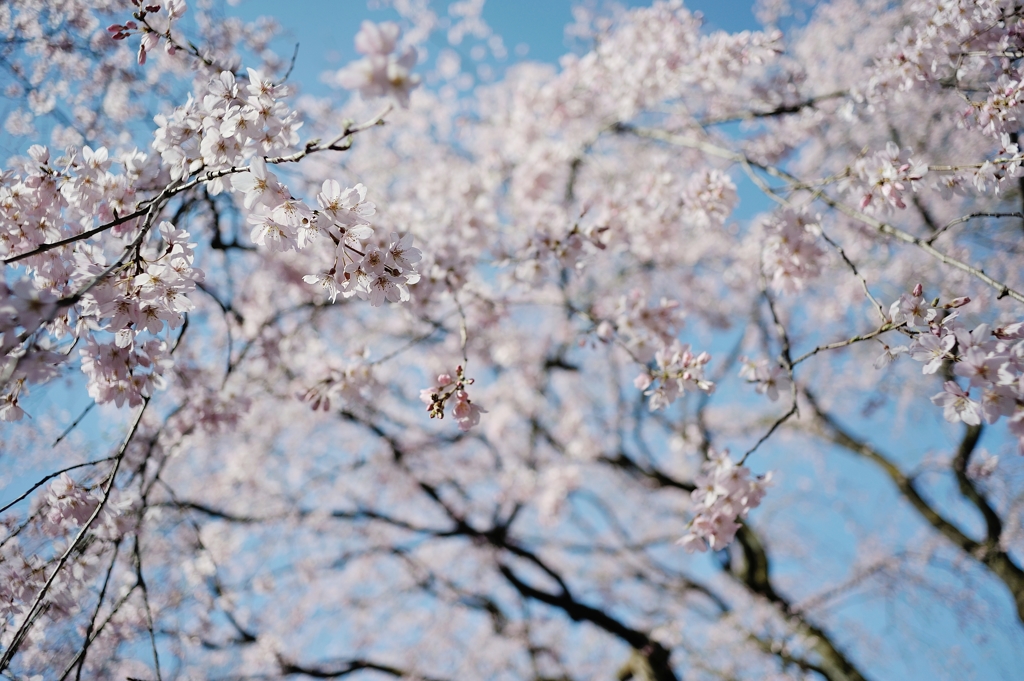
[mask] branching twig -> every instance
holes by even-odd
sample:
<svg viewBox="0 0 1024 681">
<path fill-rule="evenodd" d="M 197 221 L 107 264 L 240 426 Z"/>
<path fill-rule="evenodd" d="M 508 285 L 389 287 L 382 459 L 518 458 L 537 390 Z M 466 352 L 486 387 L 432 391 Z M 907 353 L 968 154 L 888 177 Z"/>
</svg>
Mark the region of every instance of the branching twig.
<svg viewBox="0 0 1024 681">
<path fill-rule="evenodd" d="M 904 327 L 906 322 L 896 325 L 887 323 L 875 330 L 866 334 L 858 335 L 846 340 L 818 346 L 812 350 L 805 353 L 797 358 L 793 362 L 794 366 L 815 355 L 823 351 L 845 347 L 861 341 L 872 339 L 889 331 Z"/>
<path fill-rule="evenodd" d="M 768 305 L 780 342 L 780 353 L 779 358 L 782 365 L 786 370 L 789 378 L 790 384 L 791 403 L 790 408 L 773 423 L 765 434 L 749 449 L 743 454 L 738 465 L 743 465 L 749 456 L 771 437 L 774 432 L 793 416 L 799 414 L 795 376 L 793 371 L 794 363 L 791 356 L 791 347 L 789 338 L 778 314 L 773 300 L 767 289 L 767 284 L 762 273 L 761 280 L 762 292 Z"/>
<path fill-rule="evenodd" d="M 137 210 L 88 231 L 51 243 L 41 245 L 30 251 L 3 259 L 3 264 L 12 264 L 47 251 L 95 236 L 116 226 L 140 217 L 149 212 L 153 206 L 204 183 L 230 175 L 248 171 L 248 166 L 233 166 L 200 173 L 190 180 L 168 185 L 157 196 L 140 203 Z M 326 144 L 316 140 L 309 141 L 302 150 L 289 155 L 265 158 L 266 163 L 271 165 L 297 162 L 311 154 L 327 150 L 342 151 L 348 149 L 350 145 L 341 144 L 353 135 L 384 123 L 384 118 L 393 108 L 389 103 L 378 115 L 365 122 L 357 125 L 346 125 L 342 132 Z"/>
<path fill-rule="evenodd" d="M 24 493 L 4 506 L 0 508 L 0 513 L 5 512 L 21 501 L 28 497 L 31 493 L 50 480 L 72 470 L 113 460 L 116 457 L 107 457 L 100 459 L 78 464 L 67 467 L 49 474 L 37 482 Z"/>
<path fill-rule="evenodd" d="M 105 507 L 112 491 L 116 476 L 125 453 L 139 426 L 150 400 L 145 397 L 142 405 L 114 459 L 114 464 L 104 486 L 99 502 L 74 539 L 57 561 L 54 570 L 37 594 L 23 621 L 15 632 L 8 647 L 0 658 L 0 672 L 7 668 L 35 620 L 43 611 L 43 602 L 61 570 L 81 544 L 91 527 Z"/>
<path fill-rule="evenodd" d="M 70 434 L 96 405 L 95 399 L 93 400 L 81 413 L 60 435 L 51 446 L 55 447 Z"/>
<path fill-rule="evenodd" d="M 917 247 L 943 263 L 972 275 L 999 292 L 998 298 L 1009 297 L 1024 304 L 1024 295 L 988 275 L 980 268 L 970 265 L 936 249 L 927 241 L 832 198 L 820 190 L 815 197 L 832 208 L 888 236 Z M 628 133 L 677 145 L 696 149 L 712 156 L 755 167 L 790 184 L 803 184 L 800 180 L 788 172 L 776 166 L 755 162 L 745 155 L 706 141 L 653 129 L 640 128 L 626 124 L 619 124 L 613 128 L 616 132 Z M 771 198 L 778 201 L 784 198 L 762 182 L 754 181 Z M 934 166 L 933 170 L 956 170 L 962 166 Z M 995 160 L 1005 162 L 1024 160 L 1019 158 Z"/>
<path fill-rule="evenodd" d="M 1020 212 L 975 212 L 953 220 L 934 232 L 925 242 L 930 245 L 942 234 L 952 227 L 980 217 L 992 217 L 997 218 L 1014 217 L 1024 219 L 1024 213 Z"/>
</svg>

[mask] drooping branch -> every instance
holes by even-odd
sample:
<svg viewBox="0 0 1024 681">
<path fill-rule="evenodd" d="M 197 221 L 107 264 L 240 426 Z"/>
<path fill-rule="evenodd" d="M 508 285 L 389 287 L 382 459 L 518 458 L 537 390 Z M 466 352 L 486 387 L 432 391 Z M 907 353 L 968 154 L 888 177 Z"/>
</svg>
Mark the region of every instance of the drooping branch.
<svg viewBox="0 0 1024 681">
<path fill-rule="evenodd" d="M 782 662 L 797 664 L 807 670 L 816 671 L 830 681 L 865 681 L 866 677 L 822 628 L 807 619 L 806 615 L 794 608 L 790 600 L 778 592 L 771 580 L 771 565 L 765 546 L 754 529 L 744 522 L 737 533 L 736 540 L 742 551 L 742 560 L 728 560 L 725 566 L 728 574 L 742 584 L 753 594 L 764 598 L 778 608 L 781 614 L 795 631 L 815 642 L 812 648 L 819 658 L 819 663 L 791 656 Z M 674 489 L 689 493 L 696 488 L 691 481 L 676 478 L 653 465 L 640 463 L 621 450 L 613 456 L 603 456 L 600 461 L 626 473 L 646 486 Z M 770 643 L 764 651 L 783 659 L 778 650 L 771 648 Z M 622 670 L 630 671 L 635 662 L 632 658 Z M 715 599 L 711 592 L 699 587 L 697 590 Z M 556 446 L 556 441 L 546 432 L 546 437 Z M 630 676 L 619 676 L 626 680 Z"/>
<path fill-rule="evenodd" d="M 866 677 L 850 659 L 833 643 L 830 637 L 822 628 L 811 622 L 801 613 L 797 612 L 790 601 L 776 590 L 771 580 L 771 563 L 764 545 L 757 533 L 748 523 L 743 523 L 736 537 L 743 556 L 743 561 L 730 561 L 727 566 L 731 575 L 751 591 L 776 605 L 787 621 L 796 631 L 814 642 L 812 648 L 821 661 L 812 668 L 830 681 L 865 681 Z"/>
<path fill-rule="evenodd" d="M 913 245 L 945 264 L 970 274 L 997 291 L 999 299 L 1007 296 L 1024 304 L 1024 294 L 1011 288 L 1004 282 L 999 281 L 984 272 L 982 268 L 971 265 L 934 248 L 927 238 L 923 239 L 834 199 L 820 189 L 814 193 L 815 198 L 832 208 L 884 234 L 904 243 Z M 756 168 L 793 186 L 807 186 L 804 182 L 783 169 L 773 165 L 757 162 L 743 154 L 704 140 L 654 129 L 648 129 L 620 123 L 612 129 L 619 134 L 631 134 L 701 151 L 709 155 L 740 164 L 746 168 Z M 766 186 L 754 174 L 752 178 L 772 199 L 783 200 L 780 195 Z M 1008 161 L 1021 159 L 996 159 Z"/>
<path fill-rule="evenodd" d="M 986 535 L 989 542 L 995 544 L 999 542 L 1003 529 L 1003 523 L 1001 518 L 984 496 L 967 473 L 970 458 L 976 447 L 983 429 L 981 425 L 973 426 L 967 425 L 965 429 L 964 436 L 959 445 L 952 466 L 961 494 L 973 504 L 981 514 L 986 524 Z"/>
<path fill-rule="evenodd" d="M 840 424 L 837 419 L 822 408 L 809 388 L 801 389 L 815 417 L 819 435 L 874 463 L 884 471 L 902 495 L 921 517 L 953 544 L 985 566 L 1008 588 L 1014 600 L 1019 621 L 1024 625 L 1024 572 L 999 545 L 999 533 L 992 534 L 997 529 L 1001 532 L 1002 522 L 966 477 L 966 464 L 979 438 L 980 431 L 967 430 L 954 461 L 954 469 L 959 481 L 962 476 L 955 471 L 958 466 L 964 468 L 963 478 L 967 484 L 961 483 L 961 492 L 981 511 L 987 526 L 987 535 L 982 541 L 972 539 L 924 498 L 918 489 L 913 478 L 908 476 L 888 457 L 862 439 L 858 439 Z"/>
<path fill-rule="evenodd" d="M 823 676 L 830 681 L 863 681 L 867 678 L 849 658 L 832 641 L 830 636 L 820 627 L 809 621 L 803 613 L 797 611 L 789 600 L 778 592 L 771 580 L 771 564 L 763 543 L 754 529 L 749 524 L 743 523 L 735 538 L 742 551 L 742 561 L 729 560 L 725 566 L 729 574 L 754 594 L 764 598 L 776 606 L 794 629 L 802 634 L 811 636 L 815 642 L 812 650 L 820 657 L 820 664 L 809 667 L 819 668 Z M 623 453 L 613 459 L 609 458 L 603 460 L 649 484 L 692 492 L 694 488 L 692 483 L 675 479 L 654 467 L 642 467 Z M 778 651 L 768 650 L 774 654 Z"/>
</svg>

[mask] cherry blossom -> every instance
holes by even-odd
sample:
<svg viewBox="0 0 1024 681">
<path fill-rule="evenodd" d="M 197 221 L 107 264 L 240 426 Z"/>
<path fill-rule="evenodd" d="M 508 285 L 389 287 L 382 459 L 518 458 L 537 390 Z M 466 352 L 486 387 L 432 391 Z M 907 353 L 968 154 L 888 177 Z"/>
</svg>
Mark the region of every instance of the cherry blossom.
<svg viewBox="0 0 1024 681">
<path fill-rule="evenodd" d="M 721 452 L 710 452 L 708 461 L 702 465 L 703 474 L 694 479 L 695 488 L 691 495 L 694 505 L 694 517 L 689 530 L 679 542 L 688 552 L 712 550 L 718 550 L 731 543 L 740 527 L 740 523 L 752 509 L 760 505 L 772 476 L 771 472 L 757 478 L 751 478 L 749 469 L 732 461 L 726 449 Z"/>
<path fill-rule="evenodd" d="M 336 81 L 342 87 L 359 91 L 362 96 L 370 98 L 388 96 L 394 97 L 403 107 L 408 106 L 410 91 L 419 84 L 419 76 L 411 72 L 417 61 L 417 51 L 411 46 L 406 46 L 398 52 L 399 25 L 389 22 L 380 24 L 364 21 L 355 41 L 357 51 L 363 54 L 364 58 L 350 64 L 337 72 Z"/>
</svg>

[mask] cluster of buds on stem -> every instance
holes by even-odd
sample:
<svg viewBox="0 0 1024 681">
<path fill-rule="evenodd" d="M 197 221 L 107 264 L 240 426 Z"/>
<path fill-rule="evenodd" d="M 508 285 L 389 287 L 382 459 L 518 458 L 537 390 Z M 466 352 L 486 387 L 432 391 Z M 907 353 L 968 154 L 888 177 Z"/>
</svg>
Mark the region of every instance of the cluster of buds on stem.
<svg viewBox="0 0 1024 681">
<path fill-rule="evenodd" d="M 474 383 L 474 379 L 466 377 L 464 367 L 459 365 L 456 370 L 454 381 L 450 374 L 442 374 L 437 377 L 437 386 L 420 391 L 420 398 L 427 406 L 427 410 L 431 418 L 443 419 L 448 402 L 454 397 L 455 403 L 450 411 L 459 424 L 460 430 L 465 431 L 478 424 L 480 419 L 480 414 L 487 412 L 471 401 L 465 388 Z"/>
<path fill-rule="evenodd" d="M 140 65 L 145 63 L 147 53 L 155 49 L 161 36 L 167 40 L 166 50 L 173 55 L 177 47 L 171 39 L 170 32 L 171 23 L 182 16 L 186 10 L 185 0 L 166 0 L 166 16 L 160 13 L 164 8 L 160 2 L 151 2 L 147 5 L 145 0 L 132 0 L 132 4 L 137 8 L 132 14 L 134 21 L 128 21 L 124 24 L 112 24 L 107 29 L 113 40 L 124 40 L 134 33 L 142 34 L 142 39 L 138 54 L 138 61 Z"/>
</svg>

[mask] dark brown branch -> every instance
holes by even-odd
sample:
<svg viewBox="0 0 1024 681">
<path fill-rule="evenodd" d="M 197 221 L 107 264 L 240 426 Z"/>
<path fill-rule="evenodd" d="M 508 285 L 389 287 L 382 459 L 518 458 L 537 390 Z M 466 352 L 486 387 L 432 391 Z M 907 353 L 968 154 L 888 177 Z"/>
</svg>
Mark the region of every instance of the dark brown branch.
<svg viewBox="0 0 1024 681">
<path fill-rule="evenodd" d="M 497 568 L 510 584 L 524 597 L 542 602 L 562 610 L 571 620 L 589 622 L 624 641 L 648 660 L 654 675 L 655 681 L 679 681 L 671 667 L 669 659 L 670 653 L 659 643 L 650 638 L 647 634 L 627 626 L 602 611 L 578 602 L 566 590 L 556 595 L 536 588 L 524 582 L 506 565 L 499 563 Z"/>
<path fill-rule="evenodd" d="M 98 615 L 105 599 L 111 576 L 115 567 L 119 552 L 120 545 L 120 541 L 115 543 L 112 557 L 104 577 L 95 608 L 94 608 L 88 625 L 85 634 L 82 647 L 78 659 L 75 680 L 79 681 L 88 651 L 91 645 L 93 632 L 95 628 Z"/>
<path fill-rule="evenodd" d="M 989 541 L 994 544 L 998 543 L 1002 533 L 1003 527 L 1002 519 L 987 501 L 967 474 L 967 469 L 971 456 L 975 449 L 980 438 L 983 428 L 979 426 L 966 426 L 964 434 L 952 463 L 952 467 L 962 495 L 976 507 L 983 517 L 986 525 L 986 534 Z"/>
<path fill-rule="evenodd" d="M 152 610 L 149 597 L 148 587 L 144 578 L 141 551 L 141 538 L 139 532 L 134 536 L 133 551 L 134 567 L 136 578 L 136 582 L 140 589 L 142 594 L 145 616 L 145 621 L 153 656 L 157 681 L 162 681 L 162 677 L 158 650 L 156 640 Z"/>
<path fill-rule="evenodd" d="M 704 119 L 698 124 L 703 127 L 764 118 L 769 118 L 797 113 L 807 108 L 814 107 L 820 102 L 845 97 L 850 93 L 844 90 L 810 97 L 799 102 L 780 105 L 773 109 L 761 111 L 748 111 L 715 118 Z"/>
<path fill-rule="evenodd" d="M 991 533 L 994 527 L 1001 527 L 1001 521 L 994 526 L 987 513 L 995 514 L 991 507 L 982 511 L 988 525 L 989 533 L 984 541 L 977 541 L 969 537 L 953 523 L 938 512 L 920 493 L 912 478 L 903 473 L 889 458 L 867 443 L 856 438 L 840 425 L 836 419 L 822 409 L 811 392 L 804 387 L 803 392 L 820 426 L 820 434 L 834 443 L 875 463 L 886 473 L 903 496 L 923 519 L 953 544 L 985 566 L 1009 589 L 1014 600 L 1019 620 L 1024 624 L 1024 571 L 1013 562 L 1005 551 L 999 546 L 998 535 L 993 539 Z M 963 458 L 964 472 L 969 454 L 976 444 L 978 434 L 967 432 L 956 456 Z"/>
<path fill-rule="evenodd" d="M 354 659 L 343 662 L 332 668 L 319 666 L 308 666 L 289 661 L 278 655 L 278 662 L 281 674 L 285 676 L 301 675 L 321 679 L 330 679 L 341 678 L 357 672 L 366 670 L 379 672 L 398 678 L 415 678 L 427 681 L 439 681 L 434 677 L 430 677 L 392 666 L 363 659 Z"/>
<path fill-rule="evenodd" d="M 739 562 L 730 560 L 726 566 L 732 576 L 754 593 L 761 596 L 778 607 L 787 620 L 798 632 L 814 642 L 812 648 L 820 659 L 820 663 L 811 668 L 830 681 L 865 681 L 865 677 L 843 652 L 837 648 L 825 631 L 808 620 L 794 609 L 790 601 L 775 590 L 770 577 L 771 568 L 770 561 L 763 543 L 754 529 L 747 524 L 743 524 L 737 534 L 736 539 L 742 551 L 743 560 Z"/>
<path fill-rule="evenodd" d="M 815 642 L 813 649 L 822 662 L 814 667 L 829 681 L 864 681 L 865 677 L 835 644 L 824 630 L 807 620 L 805 616 L 792 607 L 792 603 L 777 591 L 771 581 L 771 565 L 766 549 L 756 532 L 748 524 L 742 524 L 735 539 L 742 552 L 742 561 L 728 560 L 725 566 L 730 575 L 745 586 L 753 593 L 764 598 L 778 607 L 789 623 L 798 631 L 811 637 Z M 604 457 L 603 461 L 651 484 L 688 491 L 692 491 L 695 487 L 689 482 L 676 480 L 654 467 L 642 467 L 626 455 L 621 453 L 615 458 Z M 803 660 L 808 666 L 813 663 Z"/>
</svg>

